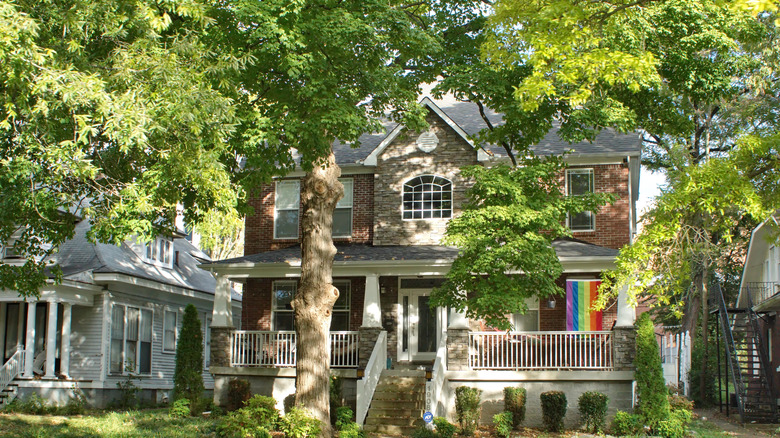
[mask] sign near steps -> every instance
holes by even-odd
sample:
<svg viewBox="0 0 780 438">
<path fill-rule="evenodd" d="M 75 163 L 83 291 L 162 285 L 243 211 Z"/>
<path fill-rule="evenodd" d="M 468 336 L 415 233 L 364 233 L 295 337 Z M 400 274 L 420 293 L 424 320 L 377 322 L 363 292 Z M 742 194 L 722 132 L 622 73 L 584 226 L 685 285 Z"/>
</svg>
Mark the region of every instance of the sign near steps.
<svg viewBox="0 0 780 438">
<path fill-rule="evenodd" d="M 426 423 L 430 424 L 433 420 L 433 414 L 430 412 L 425 412 L 423 415 L 423 419 L 425 422 Z"/>
</svg>

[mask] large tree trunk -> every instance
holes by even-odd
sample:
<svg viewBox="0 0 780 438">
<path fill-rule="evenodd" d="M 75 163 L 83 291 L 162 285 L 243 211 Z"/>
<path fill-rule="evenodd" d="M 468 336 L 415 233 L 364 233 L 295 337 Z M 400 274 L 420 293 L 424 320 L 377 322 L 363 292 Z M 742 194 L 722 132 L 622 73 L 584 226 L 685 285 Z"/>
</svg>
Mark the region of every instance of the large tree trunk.
<svg viewBox="0 0 780 438">
<path fill-rule="evenodd" d="M 701 276 L 697 276 L 701 283 L 699 285 L 701 293 L 701 307 L 702 311 L 701 326 L 702 345 L 704 349 L 702 356 L 700 372 L 700 383 L 699 394 L 701 402 L 706 403 L 706 394 L 707 380 L 714 377 L 707 374 L 708 364 L 708 354 L 709 350 L 708 339 L 709 330 L 708 326 L 709 320 L 708 280 L 709 264 L 705 261 L 703 264 Z"/>
<path fill-rule="evenodd" d="M 343 195 L 343 186 L 338 180 L 340 171 L 331 152 L 326 162 L 305 175 L 303 180 L 301 198 L 303 208 L 301 249 L 302 255 L 301 278 L 297 293 L 292 303 L 295 314 L 295 326 L 297 338 L 296 393 L 295 404 L 308 410 L 323 423 L 322 437 L 331 437 L 329 413 L 329 331 L 333 306 L 340 292 L 332 285 L 332 267 L 336 249 L 332 241 L 332 216 L 337 203 Z"/>
</svg>

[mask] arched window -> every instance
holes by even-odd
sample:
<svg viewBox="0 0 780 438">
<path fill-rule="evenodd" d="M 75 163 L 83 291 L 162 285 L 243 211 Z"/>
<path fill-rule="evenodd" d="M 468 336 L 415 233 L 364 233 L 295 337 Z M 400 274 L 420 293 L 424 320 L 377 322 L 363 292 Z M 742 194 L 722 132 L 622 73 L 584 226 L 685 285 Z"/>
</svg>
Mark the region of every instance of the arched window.
<svg viewBox="0 0 780 438">
<path fill-rule="evenodd" d="M 403 191 L 403 219 L 451 218 L 452 208 L 452 185 L 450 181 L 441 177 L 430 175 L 426 175 L 413 178 L 409 180 L 404 184 Z"/>
</svg>

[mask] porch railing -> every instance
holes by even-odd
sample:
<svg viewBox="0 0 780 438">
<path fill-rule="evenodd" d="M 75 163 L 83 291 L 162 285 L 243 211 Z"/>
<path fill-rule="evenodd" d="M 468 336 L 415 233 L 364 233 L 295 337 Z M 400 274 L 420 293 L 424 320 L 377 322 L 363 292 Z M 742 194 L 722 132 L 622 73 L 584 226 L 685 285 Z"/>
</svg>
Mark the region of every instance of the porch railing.
<svg viewBox="0 0 780 438">
<path fill-rule="evenodd" d="M 365 375 L 357 383 L 356 418 L 356 424 L 363 425 L 374 394 L 383 370 L 385 369 L 387 360 L 387 331 L 381 331 L 373 349 L 365 370 Z"/>
<path fill-rule="evenodd" d="M 18 349 L 0 368 L 0 391 L 4 390 L 22 371 L 25 353 L 23 349 Z"/>
<path fill-rule="evenodd" d="M 780 292 L 780 283 L 776 282 L 750 282 L 741 290 L 745 293 L 750 294 L 750 299 L 754 305 L 758 305 L 772 297 Z"/>
<path fill-rule="evenodd" d="M 297 351 L 296 335 L 294 331 L 251 331 L 237 330 L 232 332 L 230 351 L 230 366 L 235 367 L 296 367 Z M 355 368 L 358 364 L 358 331 L 342 331 L 340 332 L 330 332 L 330 366 L 334 368 Z"/>
<path fill-rule="evenodd" d="M 471 368 L 477 370 L 611 370 L 613 366 L 613 339 L 611 331 L 583 331 L 579 332 L 470 332 L 469 337 L 469 363 Z"/>
</svg>

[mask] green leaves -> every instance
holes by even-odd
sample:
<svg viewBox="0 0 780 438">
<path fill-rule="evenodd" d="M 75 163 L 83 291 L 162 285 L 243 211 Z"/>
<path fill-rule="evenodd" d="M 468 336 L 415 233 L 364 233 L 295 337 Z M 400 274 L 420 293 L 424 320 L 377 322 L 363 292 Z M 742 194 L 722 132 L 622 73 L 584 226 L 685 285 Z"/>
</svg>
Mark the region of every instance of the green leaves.
<svg viewBox="0 0 780 438">
<path fill-rule="evenodd" d="M 487 168 L 478 165 L 463 169 L 463 175 L 475 182 L 467 192 L 469 201 L 463 208 L 463 213 L 449 222 L 444 242 L 459 247 L 461 252 L 452 265 L 445 284 L 432 293 L 432 302 L 437 306 L 449 306 L 466 312 L 469 317 L 482 318 L 492 326 L 508 330 L 507 314 L 525 312 L 527 298 L 562 294 L 563 290 L 554 283 L 562 273 L 562 267 L 552 246 L 552 240 L 572 234 L 565 224 L 566 212 L 596 211 L 602 205 L 615 199 L 610 195 L 599 193 L 578 197 L 568 197 L 560 191 L 564 163 L 561 157 L 524 158 L 519 166 L 514 168 L 503 165 Z"/>
</svg>

